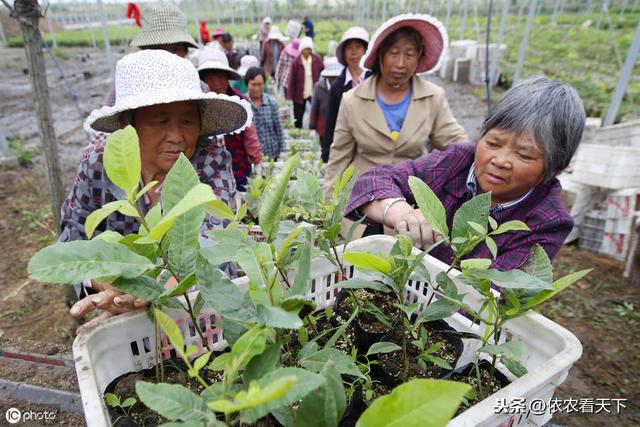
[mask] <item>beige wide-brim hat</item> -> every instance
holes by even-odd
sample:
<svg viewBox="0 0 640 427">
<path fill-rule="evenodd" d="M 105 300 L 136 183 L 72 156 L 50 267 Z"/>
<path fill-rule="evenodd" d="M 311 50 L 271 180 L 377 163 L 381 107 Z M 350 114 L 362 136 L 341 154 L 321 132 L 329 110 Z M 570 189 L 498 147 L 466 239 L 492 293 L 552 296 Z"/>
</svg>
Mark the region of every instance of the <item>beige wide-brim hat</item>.
<svg viewBox="0 0 640 427">
<path fill-rule="evenodd" d="M 335 55 L 340 63 L 345 66 L 347 65 L 346 61 L 344 57 L 344 47 L 346 43 L 350 40 L 357 40 L 361 41 L 364 45 L 366 50 L 369 43 L 369 34 L 365 28 L 355 26 L 357 27 L 351 27 L 346 30 L 337 46 L 335 51 Z"/>
<path fill-rule="evenodd" d="M 240 132 L 252 123 L 252 111 L 248 102 L 236 96 L 202 92 L 198 73 L 190 61 L 163 50 L 144 50 L 124 56 L 116 65 L 115 82 L 116 103 L 112 106 L 104 106 L 93 111 L 85 121 L 84 126 L 87 131 L 92 130 L 110 133 L 120 129 L 119 117 L 121 113 L 154 105 L 185 101 L 198 101 L 201 125 L 201 135 L 221 135 Z"/>
<path fill-rule="evenodd" d="M 146 4 L 142 6 L 141 18 L 142 26 L 140 31 L 131 42 L 131 46 L 142 47 L 155 46 L 169 44 L 185 43 L 190 46 L 197 48 L 197 43 L 187 30 L 187 16 L 182 12 L 172 3 L 161 1 L 161 2 Z"/>
<path fill-rule="evenodd" d="M 443 24 L 436 18 L 426 14 L 403 14 L 392 18 L 383 23 L 376 31 L 369 44 L 366 52 L 361 62 L 364 68 L 372 69 L 378 60 L 379 53 L 381 45 L 385 39 L 395 31 L 401 28 L 408 27 L 415 29 L 421 35 L 423 42 L 423 53 L 419 60 L 416 73 L 425 73 L 433 71 L 439 68 L 444 59 L 448 42 L 448 34 Z"/>
</svg>

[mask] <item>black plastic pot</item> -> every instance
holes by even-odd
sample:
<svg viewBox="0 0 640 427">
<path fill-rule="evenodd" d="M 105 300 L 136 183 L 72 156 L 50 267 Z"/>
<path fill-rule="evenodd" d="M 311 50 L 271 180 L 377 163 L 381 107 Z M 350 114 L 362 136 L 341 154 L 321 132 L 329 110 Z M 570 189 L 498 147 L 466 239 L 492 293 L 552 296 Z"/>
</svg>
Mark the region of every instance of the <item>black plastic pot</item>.
<svg viewBox="0 0 640 427">
<path fill-rule="evenodd" d="M 393 320 L 392 327 L 385 331 L 379 332 L 371 332 L 364 329 L 357 316 L 352 322 L 356 335 L 356 340 L 355 344 L 359 354 L 362 355 L 366 354 L 369 349 L 373 344 L 381 341 L 383 336 L 384 336 L 393 330 L 397 325 L 399 321 L 399 317 Z M 342 318 L 347 319 L 351 316 L 352 313 L 347 312 L 340 307 L 341 303 L 349 296 L 348 290 L 343 289 L 337 294 L 334 309 Z"/>
<path fill-rule="evenodd" d="M 355 427 L 357 421 L 361 415 L 367 408 L 368 406 L 364 400 L 361 386 L 357 386 L 356 390 L 352 396 L 351 400 L 348 404 L 342 417 L 337 427 Z"/>
<path fill-rule="evenodd" d="M 437 334 L 442 340 L 455 348 L 455 360 L 451 363 L 454 367 L 458 360 L 462 354 L 464 347 L 463 343 L 461 339 L 441 332 L 452 331 L 456 331 L 442 319 L 436 321 L 428 322 L 425 326 L 430 334 Z M 378 364 L 374 365 L 372 375 L 379 381 L 392 388 L 402 384 L 402 379 L 399 377 L 390 373 L 380 358 L 378 358 Z M 453 370 L 444 368 L 440 368 L 437 378 L 446 378 Z M 392 337 L 394 330 L 382 337 L 381 341 L 385 341 L 394 342 Z M 396 344 L 400 345 L 400 343 L 395 342 Z M 413 345 L 409 343 L 408 345 Z"/>
</svg>

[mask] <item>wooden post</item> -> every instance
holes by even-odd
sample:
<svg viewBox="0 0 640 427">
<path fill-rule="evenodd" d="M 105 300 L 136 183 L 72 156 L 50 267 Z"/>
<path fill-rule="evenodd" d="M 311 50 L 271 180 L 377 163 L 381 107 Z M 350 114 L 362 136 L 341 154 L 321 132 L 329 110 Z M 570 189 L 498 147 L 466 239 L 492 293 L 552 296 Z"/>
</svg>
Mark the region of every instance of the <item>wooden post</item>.
<svg viewBox="0 0 640 427">
<path fill-rule="evenodd" d="M 60 222 L 60 208 L 63 200 L 60 170 L 57 147 L 50 104 L 45 61 L 42 48 L 43 44 L 42 36 L 38 26 L 41 13 L 37 0 L 15 0 L 11 13 L 12 17 L 17 20 L 21 28 L 26 54 L 31 84 L 38 121 L 38 125 L 46 163 L 50 194 L 50 199 L 53 221 L 53 228 L 58 231 Z M 7 8 L 9 5 L 3 0 Z"/>
</svg>

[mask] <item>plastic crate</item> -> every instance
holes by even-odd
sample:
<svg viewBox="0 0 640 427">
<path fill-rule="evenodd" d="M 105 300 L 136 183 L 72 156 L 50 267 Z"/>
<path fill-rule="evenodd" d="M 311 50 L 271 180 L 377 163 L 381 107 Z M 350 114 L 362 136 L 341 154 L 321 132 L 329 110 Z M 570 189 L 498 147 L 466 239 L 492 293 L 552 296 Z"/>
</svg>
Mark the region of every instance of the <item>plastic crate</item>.
<svg viewBox="0 0 640 427">
<path fill-rule="evenodd" d="M 579 183 L 612 189 L 623 189 L 640 187 L 640 147 L 612 146 L 596 144 L 585 144 L 579 146 L 573 167 L 571 179 Z"/>
<path fill-rule="evenodd" d="M 498 368 L 514 382 L 451 420 L 450 426 L 494 426 L 502 424 L 513 426 L 543 425 L 552 417 L 549 412 L 540 415 L 493 413 L 497 399 L 521 397 L 530 402 L 534 399 L 550 400 L 556 388 L 565 380 L 572 365 L 581 356 L 582 348 L 577 338 L 564 328 L 539 314 L 532 313 L 506 324 L 504 336 L 525 342 L 525 354 L 521 363 L 529 370 L 527 374 L 517 379 L 498 364 Z M 81 331 L 74 341 L 73 352 L 86 419 L 89 426 L 104 427 L 111 425 L 107 410 L 102 397 L 107 385 L 119 376 L 151 367 L 155 364 L 156 351 L 155 328 L 143 310 L 113 317 L 92 328 Z M 333 305 L 342 279 L 332 264 L 324 258 L 313 259 L 311 273 L 312 280 L 310 295 L 320 309 Z M 205 305 L 197 321 L 212 349 L 220 351 L 227 347 L 222 332 L 214 326 L 217 316 Z M 389 236 L 371 236 L 349 243 L 348 251 L 388 252 L 396 240 Z M 190 325 L 189 317 L 182 311 L 166 310 L 177 322 L 184 336 L 185 345 L 196 345 L 202 354 L 203 348 L 198 336 Z M 411 280 L 407 286 L 409 303 L 420 302 L 419 310 L 424 309 L 432 293 L 426 283 Z M 483 328 L 457 313 L 446 320 L 458 330 L 482 334 Z M 480 344 L 477 340 L 464 339 L 464 350 L 457 367 L 472 361 Z M 447 265 L 427 255 L 423 261 L 432 277 L 447 269 Z M 480 304 L 479 296 L 473 289 L 465 288 L 467 304 L 477 309 Z M 176 354 L 165 337 L 160 336 L 161 351 L 167 358 Z M 366 276 L 348 265 L 348 276 L 361 277 Z M 241 289 L 247 289 L 247 278 L 241 278 L 234 281 Z"/>
<path fill-rule="evenodd" d="M 584 216 L 580 225 L 579 232 L 579 247 L 582 249 L 586 249 L 599 252 L 602 246 L 604 232 L 607 219 L 606 212 L 598 210 L 589 210 Z"/>
<path fill-rule="evenodd" d="M 615 125 L 600 128 L 595 130 L 595 143 L 604 145 L 640 147 L 640 120 L 635 120 Z"/>
</svg>

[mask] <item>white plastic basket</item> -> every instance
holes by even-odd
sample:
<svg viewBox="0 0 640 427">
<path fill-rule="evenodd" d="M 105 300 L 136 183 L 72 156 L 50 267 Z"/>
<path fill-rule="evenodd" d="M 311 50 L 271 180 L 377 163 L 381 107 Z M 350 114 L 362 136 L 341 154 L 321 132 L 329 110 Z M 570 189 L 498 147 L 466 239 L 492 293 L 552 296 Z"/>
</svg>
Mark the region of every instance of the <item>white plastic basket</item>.
<svg viewBox="0 0 640 427">
<path fill-rule="evenodd" d="M 565 380 L 572 365 L 581 356 L 582 348 L 577 338 L 561 326 L 538 314 L 533 313 L 508 323 L 503 336 L 525 342 L 525 355 L 521 363 L 529 370 L 526 375 L 518 379 L 498 366 L 513 382 L 493 395 L 473 406 L 451 421 L 450 426 L 492 426 L 503 425 L 518 426 L 543 425 L 551 418 L 551 414 L 534 415 L 529 412 L 522 414 L 495 414 L 494 408 L 498 399 L 505 398 L 509 401 L 517 397 L 525 398 L 529 402 L 536 398 L 549 402 L 558 385 Z M 93 328 L 79 333 L 74 342 L 73 351 L 86 419 L 89 426 L 106 427 L 111 425 L 107 410 L 102 397 L 107 385 L 121 375 L 152 367 L 155 361 L 156 351 L 154 326 L 143 311 L 116 316 Z M 320 309 L 333 305 L 342 279 L 332 264 L 323 257 L 312 262 L 312 284 L 310 294 Z M 205 305 L 198 321 L 211 348 L 222 351 L 226 346 L 221 331 L 213 326 L 217 317 Z M 388 236 L 370 236 L 348 244 L 348 251 L 388 252 L 396 240 Z M 167 310 L 169 314 L 176 319 L 184 335 L 185 345 L 196 345 L 201 353 L 203 348 L 198 336 L 190 326 L 189 318 L 183 311 Z M 407 290 L 410 302 L 423 302 L 419 309 L 423 310 L 432 292 L 424 282 L 410 281 Z M 458 313 L 445 320 L 458 330 L 482 334 L 482 328 Z M 464 351 L 456 367 L 462 366 L 473 360 L 480 344 L 477 340 L 464 339 Z M 427 255 L 423 261 L 432 278 L 447 268 L 445 264 Z M 479 308 L 479 295 L 471 289 L 465 288 L 467 304 Z M 161 337 L 161 350 L 165 356 L 174 356 L 166 337 Z M 365 276 L 348 265 L 348 276 L 359 277 Z M 234 280 L 242 288 L 246 289 L 247 278 Z"/>
<path fill-rule="evenodd" d="M 595 144 L 582 144 L 578 149 L 576 156 L 571 179 L 579 183 L 612 189 L 623 189 L 640 187 L 640 147 L 614 146 Z"/>
<path fill-rule="evenodd" d="M 610 126 L 599 128 L 595 130 L 595 143 L 605 145 L 640 147 L 640 120 L 635 120 Z"/>
</svg>

